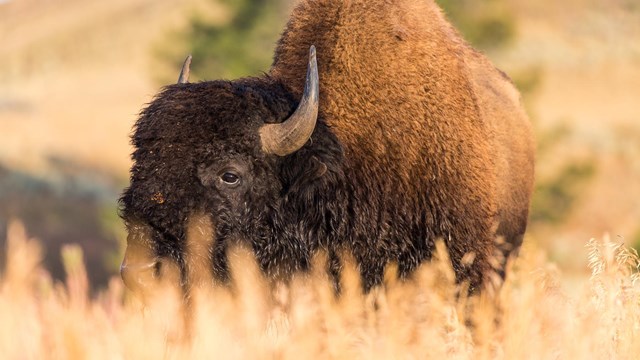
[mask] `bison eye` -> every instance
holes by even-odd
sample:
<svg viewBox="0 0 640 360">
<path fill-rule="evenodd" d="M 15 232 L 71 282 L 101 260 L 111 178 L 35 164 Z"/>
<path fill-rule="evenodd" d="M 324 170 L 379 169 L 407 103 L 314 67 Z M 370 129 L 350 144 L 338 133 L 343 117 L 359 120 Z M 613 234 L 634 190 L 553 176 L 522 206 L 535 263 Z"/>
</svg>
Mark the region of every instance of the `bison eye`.
<svg viewBox="0 0 640 360">
<path fill-rule="evenodd" d="M 234 185 L 238 184 L 240 180 L 239 176 L 233 173 L 229 172 L 226 172 L 220 177 L 223 182 L 228 185 Z"/>
</svg>

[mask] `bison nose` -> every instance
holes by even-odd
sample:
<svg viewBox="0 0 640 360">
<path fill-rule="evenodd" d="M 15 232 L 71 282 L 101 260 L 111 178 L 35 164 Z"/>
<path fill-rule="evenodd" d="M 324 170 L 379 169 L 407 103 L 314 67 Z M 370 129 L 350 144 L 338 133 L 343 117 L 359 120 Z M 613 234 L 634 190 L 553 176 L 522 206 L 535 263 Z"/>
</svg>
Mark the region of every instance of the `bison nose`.
<svg viewBox="0 0 640 360">
<path fill-rule="evenodd" d="M 120 268 L 120 274 L 126 286 L 135 293 L 144 293 L 149 290 L 156 280 L 156 271 L 158 263 L 157 261 L 153 261 L 141 263 L 132 263 L 125 257 Z"/>
</svg>

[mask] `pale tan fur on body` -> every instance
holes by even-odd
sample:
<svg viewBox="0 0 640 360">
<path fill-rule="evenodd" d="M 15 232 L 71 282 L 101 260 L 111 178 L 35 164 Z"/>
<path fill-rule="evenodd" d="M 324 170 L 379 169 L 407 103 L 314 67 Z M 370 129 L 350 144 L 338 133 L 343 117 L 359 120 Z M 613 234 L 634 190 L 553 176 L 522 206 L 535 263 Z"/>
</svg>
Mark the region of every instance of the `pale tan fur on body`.
<svg viewBox="0 0 640 360">
<path fill-rule="evenodd" d="M 384 172 L 396 192 L 408 197 L 425 196 L 436 217 L 446 219 L 442 236 L 450 243 L 451 258 L 458 262 L 466 252 L 476 252 L 473 278 L 482 276 L 490 267 L 488 258 L 493 254 L 496 230 L 513 229 L 524 233 L 533 178 L 533 145 L 531 129 L 515 88 L 486 58 L 469 47 L 446 21 L 440 9 L 430 0 L 304 0 L 297 6 L 279 44 L 270 74 L 286 83 L 298 97 L 302 92 L 307 52 L 310 45 L 316 45 L 320 77 L 320 114 L 343 144 L 346 160 L 361 171 L 363 176 Z"/>
</svg>

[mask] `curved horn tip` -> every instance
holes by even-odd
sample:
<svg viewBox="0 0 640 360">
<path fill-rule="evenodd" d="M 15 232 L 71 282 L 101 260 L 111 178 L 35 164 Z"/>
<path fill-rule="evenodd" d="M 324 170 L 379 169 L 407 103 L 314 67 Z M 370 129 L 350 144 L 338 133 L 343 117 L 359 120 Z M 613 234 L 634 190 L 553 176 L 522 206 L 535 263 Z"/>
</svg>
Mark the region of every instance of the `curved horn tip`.
<svg viewBox="0 0 640 360">
<path fill-rule="evenodd" d="M 319 107 L 319 80 L 315 46 L 312 45 L 310 48 L 307 72 L 303 96 L 295 112 L 286 120 L 279 124 L 264 124 L 260 130 L 260 136 L 265 153 L 281 156 L 286 156 L 300 149 L 308 140 L 314 131 L 318 115 Z"/>
<path fill-rule="evenodd" d="M 190 73 L 190 67 L 192 59 L 192 54 L 188 55 L 184 62 L 180 73 L 179 78 L 177 83 L 180 84 L 184 84 L 188 82 Z"/>
</svg>

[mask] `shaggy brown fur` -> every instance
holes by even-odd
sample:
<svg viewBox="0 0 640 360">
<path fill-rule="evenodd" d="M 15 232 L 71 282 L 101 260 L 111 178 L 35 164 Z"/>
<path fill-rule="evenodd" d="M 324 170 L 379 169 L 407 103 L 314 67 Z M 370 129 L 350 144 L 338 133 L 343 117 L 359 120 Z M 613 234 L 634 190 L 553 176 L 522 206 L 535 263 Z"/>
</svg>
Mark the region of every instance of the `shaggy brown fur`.
<svg viewBox="0 0 640 360">
<path fill-rule="evenodd" d="M 122 196 L 122 214 L 133 232 L 148 232 L 155 257 L 144 260 L 145 269 L 169 259 L 179 265 L 183 282 L 209 258 L 214 278 L 229 281 L 227 251 L 234 243 L 249 243 L 263 271 L 277 279 L 308 268 L 314 252 L 327 251 L 330 271 L 337 283 L 341 269 L 340 253 L 348 252 L 357 263 L 366 290 L 382 282 L 385 266 L 397 262 L 399 276 L 405 277 L 431 256 L 438 238 L 446 241 L 458 280 L 469 280 L 473 289 L 479 287 L 493 268 L 501 272 L 503 264 L 492 263 L 496 236 L 503 236 L 509 245 L 504 255 L 519 247 L 525 230 L 533 177 L 533 146 L 531 129 L 514 86 L 480 54 L 464 43 L 431 0 L 305 0 L 297 6 L 280 41 L 270 74 L 256 78 L 167 86 L 141 114 L 133 138 L 135 163 L 131 170 L 131 185 Z M 264 153 L 259 131 L 265 123 L 281 123 L 294 112 L 302 93 L 310 45 L 317 47 L 320 83 L 320 111 L 313 134 L 301 149 L 285 156 Z M 212 241 L 196 247 L 188 245 L 188 223 L 195 212 L 210 217 Z M 138 279 L 135 273 L 124 277 Z"/>
<path fill-rule="evenodd" d="M 425 226 L 433 230 L 429 237 L 441 236 L 446 240 L 457 270 L 462 256 L 469 251 L 476 254 L 474 267 L 467 271 L 476 284 L 489 268 L 487 259 L 493 252 L 496 235 L 504 236 L 514 250 L 520 246 L 526 226 L 533 181 L 534 145 L 531 127 L 521 104 L 519 94 L 509 79 L 480 54 L 468 46 L 445 20 L 439 8 L 430 0 L 307 0 L 296 8 L 277 48 L 271 75 L 289 86 L 297 97 L 301 94 L 308 47 L 313 44 L 317 47 L 321 87 L 321 115 L 340 141 L 357 182 L 373 182 L 382 187 L 376 198 L 364 193 L 362 199 L 390 204 L 408 201 L 424 201 L 431 212 L 425 219 Z M 387 212 L 379 215 L 378 222 L 394 227 L 395 216 L 404 216 Z M 376 249 L 378 239 L 368 238 L 362 245 Z"/>
</svg>

